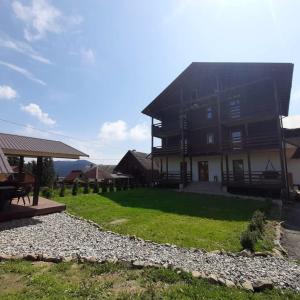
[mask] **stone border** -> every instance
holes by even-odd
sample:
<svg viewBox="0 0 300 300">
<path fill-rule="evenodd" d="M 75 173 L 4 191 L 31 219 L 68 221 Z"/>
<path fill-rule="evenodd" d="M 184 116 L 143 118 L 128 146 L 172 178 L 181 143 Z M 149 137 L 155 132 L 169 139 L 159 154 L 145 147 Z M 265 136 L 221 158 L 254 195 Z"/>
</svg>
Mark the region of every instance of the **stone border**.
<svg viewBox="0 0 300 300">
<path fill-rule="evenodd" d="M 179 273 L 183 271 L 191 274 L 195 278 L 199 278 L 207 280 L 212 283 L 223 285 L 230 288 L 235 287 L 245 289 L 249 291 L 261 291 L 261 290 L 273 288 L 274 284 L 269 280 L 265 280 L 257 279 L 252 281 L 246 280 L 241 283 L 232 281 L 221 277 L 215 274 L 208 272 L 203 272 L 180 269 L 168 264 L 149 264 L 139 260 L 129 261 L 124 261 L 116 259 L 100 260 L 92 256 L 84 256 L 77 254 L 73 256 L 66 257 L 62 256 L 49 256 L 42 253 L 27 253 L 23 255 L 7 255 L 0 253 L 0 261 L 5 260 L 18 260 L 22 259 L 30 261 L 40 261 L 56 263 L 63 262 L 67 262 L 82 263 L 86 262 L 93 263 L 101 263 L 108 262 L 115 263 L 119 262 L 128 264 L 135 268 L 154 267 L 159 268 L 159 267 L 171 269 Z M 280 241 L 281 235 L 281 223 L 276 223 L 276 237 L 274 241 L 276 246 L 273 250 L 273 252 L 268 251 L 264 252 L 257 252 L 251 253 L 250 251 L 244 250 L 237 253 L 229 252 L 222 250 L 207 251 L 203 249 L 179 247 L 175 245 L 167 243 L 157 243 L 150 240 L 144 240 L 132 235 L 124 235 L 130 239 L 145 242 L 155 245 L 161 245 L 165 247 L 184 249 L 195 252 L 210 253 L 220 255 L 225 255 L 233 257 L 243 256 L 244 257 L 248 257 L 263 256 L 261 257 L 273 256 L 279 258 L 283 258 Z M 98 230 L 103 231 L 102 226 L 92 221 L 72 214 L 64 211 L 63 213 L 73 218 L 90 224 L 98 229 Z M 111 231 L 104 231 L 117 236 L 123 237 L 125 236 Z"/>
</svg>

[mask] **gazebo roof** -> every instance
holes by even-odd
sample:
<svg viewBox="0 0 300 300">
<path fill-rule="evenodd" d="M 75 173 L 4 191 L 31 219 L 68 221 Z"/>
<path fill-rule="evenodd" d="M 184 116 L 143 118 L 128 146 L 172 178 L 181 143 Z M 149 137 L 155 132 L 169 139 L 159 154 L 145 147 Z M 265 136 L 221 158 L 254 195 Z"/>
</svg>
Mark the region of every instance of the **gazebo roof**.
<svg viewBox="0 0 300 300">
<path fill-rule="evenodd" d="M 46 157 L 63 158 L 78 159 L 82 156 L 88 157 L 88 155 L 62 142 L 58 141 L 36 138 L 18 135 L 4 133 L 0 133 L 0 148 L 5 155 L 11 155 L 31 157 Z"/>
<path fill-rule="evenodd" d="M 14 173 L 14 172 L 9 164 L 7 159 L 0 147 L 0 174 L 10 174 Z"/>
</svg>

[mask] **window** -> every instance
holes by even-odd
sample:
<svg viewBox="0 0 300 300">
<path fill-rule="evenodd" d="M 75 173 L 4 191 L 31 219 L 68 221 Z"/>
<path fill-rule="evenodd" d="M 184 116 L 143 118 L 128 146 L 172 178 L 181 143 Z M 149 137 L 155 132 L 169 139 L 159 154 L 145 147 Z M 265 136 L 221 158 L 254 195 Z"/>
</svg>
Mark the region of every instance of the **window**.
<svg viewBox="0 0 300 300">
<path fill-rule="evenodd" d="M 242 148 L 242 134 L 241 130 L 234 130 L 236 131 L 232 131 L 231 134 L 232 148 L 237 150 Z"/>
<path fill-rule="evenodd" d="M 212 119 L 213 114 L 212 111 L 212 107 L 208 107 L 206 110 L 206 113 L 207 119 Z"/>
<path fill-rule="evenodd" d="M 207 144 L 214 144 L 214 134 L 212 133 L 208 133 L 207 136 Z"/>
<path fill-rule="evenodd" d="M 240 104 L 240 100 L 238 99 L 233 99 L 229 101 L 229 107 L 230 117 L 233 119 L 240 118 L 241 114 Z"/>
</svg>

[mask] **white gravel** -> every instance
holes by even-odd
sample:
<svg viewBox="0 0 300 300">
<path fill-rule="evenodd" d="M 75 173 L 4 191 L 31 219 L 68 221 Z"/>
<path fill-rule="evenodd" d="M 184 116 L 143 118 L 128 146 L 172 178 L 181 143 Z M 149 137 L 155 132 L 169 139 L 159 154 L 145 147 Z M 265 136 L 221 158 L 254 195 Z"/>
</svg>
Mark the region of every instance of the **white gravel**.
<svg viewBox="0 0 300 300">
<path fill-rule="evenodd" d="M 237 284 L 241 283 L 247 280 L 254 281 L 258 279 L 270 279 L 276 287 L 285 288 L 292 288 L 300 292 L 300 266 L 295 263 L 272 257 L 245 257 L 211 253 L 200 250 L 191 250 L 168 245 L 158 244 L 100 230 L 88 222 L 74 218 L 64 213 L 58 213 L 49 215 L 0 223 L 0 253 L 7 255 L 25 255 L 30 254 L 54 257 L 93 257 L 98 261 L 112 260 L 133 261 L 138 261 L 145 264 L 152 264 L 167 265 L 187 271 L 196 271 L 203 272 L 207 275 L 212 274 L 222 278 L 230 280 Z"/>
</svg>

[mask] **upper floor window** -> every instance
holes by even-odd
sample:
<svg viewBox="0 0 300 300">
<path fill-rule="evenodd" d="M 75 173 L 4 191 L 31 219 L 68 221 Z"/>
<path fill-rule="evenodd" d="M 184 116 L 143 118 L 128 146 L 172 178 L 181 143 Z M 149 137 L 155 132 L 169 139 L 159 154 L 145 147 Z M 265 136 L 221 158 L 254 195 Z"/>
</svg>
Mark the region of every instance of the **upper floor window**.
<svg viewBox="0 0 300 300">
<path fill-rule="evenodd" d="M 240 104 L 240 100 L 238 99 L 233 99 L 229 101 L 229 107 L 230 117 L 234 119 L 236 118 L 240 118 L 241 114 Z"/>
<path fill-rule="evenodd" d="M 212 107 L 207 107 L 206 111 L 206 115 L 207 119 L 212 119 L 213 116 Z"/>
<path fill-rule="evenodd" d="M 208 133 L 207 136 L 207 144 L 214 144 L 214 134 L 212 133 Z"/>
<path fill-rule="evenodd" d="M 235 130 L 237 131 L 232 131 L 231 134 L 231 140 L 233 144 L 240 143 L 242 140 L 242 132 L 239 130 Z"/>
</svg>

